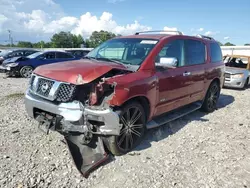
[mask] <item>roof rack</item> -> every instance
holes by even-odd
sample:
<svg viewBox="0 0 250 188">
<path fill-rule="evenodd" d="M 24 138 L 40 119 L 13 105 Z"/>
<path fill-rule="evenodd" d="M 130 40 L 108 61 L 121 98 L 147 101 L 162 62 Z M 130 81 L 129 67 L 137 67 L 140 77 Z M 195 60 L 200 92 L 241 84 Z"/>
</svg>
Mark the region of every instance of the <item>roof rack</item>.
<svg viewBox="0 0 250 188">
<path fill-rule="evenodd" d="M 207 36 L 198 34 L 198 35 L 195 36 L 197 37 L 210 40 L 214 40 L 214 38 Z"/>
<path fill-rule="evenodd" d="M 183 33 L 179 31 L 167 30 L 155 30 L 153 31 L 148 31 L 136 32 L 135 35 L 137 35 L 147 33 L 156 33 L 163 34 L 167 33 L 167 34 L 171 33 L 175 33 L 179 35 L 183 35 Z"/>
</svg>

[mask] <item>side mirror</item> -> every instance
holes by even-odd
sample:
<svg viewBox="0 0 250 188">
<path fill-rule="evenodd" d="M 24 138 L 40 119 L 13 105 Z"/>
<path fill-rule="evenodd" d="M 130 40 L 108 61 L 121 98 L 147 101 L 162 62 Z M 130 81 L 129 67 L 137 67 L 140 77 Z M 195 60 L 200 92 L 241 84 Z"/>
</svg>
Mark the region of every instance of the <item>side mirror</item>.
<svg viewBox="0 0 250 188">
<path fill-rule="evenodd" d="M 158 64 L 157 62 L 156 65 L 157 66 L 165 68 L 176 68 L 178 63 L 178 62 L 177 58 L 171 57 L 161 57 Z"/>
</svg>

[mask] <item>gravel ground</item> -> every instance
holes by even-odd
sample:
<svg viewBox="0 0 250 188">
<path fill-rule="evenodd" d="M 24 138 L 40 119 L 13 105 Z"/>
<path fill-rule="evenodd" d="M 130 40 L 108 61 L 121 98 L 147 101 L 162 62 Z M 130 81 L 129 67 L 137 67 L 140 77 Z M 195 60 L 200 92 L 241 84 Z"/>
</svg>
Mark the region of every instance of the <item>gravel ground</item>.
<svg viewBox="0 0 250 188">
<path fill-rule="evenodd" d="M 225 187 L 246 188 L 250 186 L 250 89 L 244 91 L 223 89 L 222 93 L 218 106 L 218 110 L 210 114 L 205 114 L 198 111 L 186 116 L 163 127 L 149 131 L 141 145 L 127 155 L 113 158 L 110 162 L 94 171 L 88 179 L 83 178 L 77 171 L 72 162 L 66 146 L 59 140 L 63 137 L 54 132 L 47 136 L 37 129 L 36 122 L 29 118 L 25 112 L 23 96 L 27 86 L 28 80 L 17 78 L 9 78 L 5 79 L 0 74 L 0 187 L 84 187 L 178 187 Z"/>
</svg>

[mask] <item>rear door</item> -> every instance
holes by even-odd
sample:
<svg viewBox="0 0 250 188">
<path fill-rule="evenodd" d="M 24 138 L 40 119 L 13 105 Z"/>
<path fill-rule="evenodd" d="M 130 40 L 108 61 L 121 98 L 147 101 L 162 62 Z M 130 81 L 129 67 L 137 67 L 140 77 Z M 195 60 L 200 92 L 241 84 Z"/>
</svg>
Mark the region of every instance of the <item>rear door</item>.
<svg viewBox="0 0 250 188">
<path fill-rule="evenodd" d="M 56 62 L 60 62 L 72 60 L 74 59 L 74 56 L 70 55 L 72 54 L 61 52 L 56 52 Z"/>
<path fill-rule="evenodd" d="M 185 42 L 185 57 L 184 66 L 183 64 L 184 71 L 183 76 L 186 77 L 189 82 L 190 86 L 187 88 L 187 92 L 189 95 L 189 102 L 193 102 L 201 99 L 203 95 L 205 86 L 205 79 L 206 73 L 205 71 L 206 67 L 206 63 L 208 63 L 207 56 L 206 45 L 202 41 L 193 39 L 186 39 Z"/>
</svg>

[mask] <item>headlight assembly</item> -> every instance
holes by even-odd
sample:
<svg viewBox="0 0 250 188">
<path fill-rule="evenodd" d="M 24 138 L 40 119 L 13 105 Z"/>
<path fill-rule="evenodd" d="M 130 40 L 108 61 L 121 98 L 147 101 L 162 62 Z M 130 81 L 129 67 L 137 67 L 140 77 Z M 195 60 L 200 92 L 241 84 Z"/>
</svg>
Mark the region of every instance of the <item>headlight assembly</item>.
<svg viewBox="0 0 250 188">
<path fill-rule="evenodd" d="M 18 63 L 9 63 L 11 64 L 6 64 L 7 67 L 14 67 L 18 66 Z"/>
<path fill-rule="evenodd" d="M 231 78 L 237 79 L 245 77 L 244 76 L 244 74 L 242 72 L 241 74 L 237 74 L 231 75 Z"/>
</svg>

